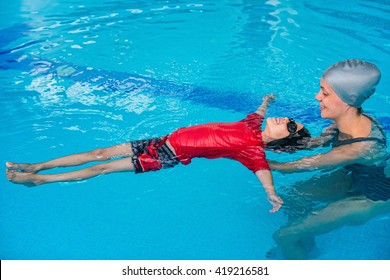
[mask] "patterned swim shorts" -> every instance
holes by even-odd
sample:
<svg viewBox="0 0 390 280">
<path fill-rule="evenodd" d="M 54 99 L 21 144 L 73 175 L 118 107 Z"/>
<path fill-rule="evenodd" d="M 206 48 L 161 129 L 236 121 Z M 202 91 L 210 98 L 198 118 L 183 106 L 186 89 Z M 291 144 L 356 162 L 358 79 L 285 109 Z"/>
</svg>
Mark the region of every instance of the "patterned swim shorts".
<svg viewBox="0 0 390 280">
<path fill-rule="evenodd" d="M 173 167 L 180 162 L 176 157 L 172 151 L 166 144 L 167 136 L 163 137 L 159 137 L 145 140 L 138 140 L 130 142 L 131 144 L 134 155 L 132 159 L 135 169 L 135 173 L 141 173 L 149 171 L 155 171 L 159 170 L 163 168 L 168 168 Z"/>
</svg>

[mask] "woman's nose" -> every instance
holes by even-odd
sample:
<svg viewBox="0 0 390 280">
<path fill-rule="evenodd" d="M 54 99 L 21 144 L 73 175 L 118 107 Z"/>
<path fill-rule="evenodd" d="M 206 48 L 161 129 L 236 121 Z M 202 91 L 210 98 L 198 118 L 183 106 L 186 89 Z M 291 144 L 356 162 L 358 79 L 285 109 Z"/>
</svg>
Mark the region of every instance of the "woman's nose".
<svg viewBox="0 0 390 280">
<path fill-rule="evenodd" d="M 315 96 L 315 98 L 317 101 L 321 101 L 321 91 L 319 91 Z"/>
</svg>

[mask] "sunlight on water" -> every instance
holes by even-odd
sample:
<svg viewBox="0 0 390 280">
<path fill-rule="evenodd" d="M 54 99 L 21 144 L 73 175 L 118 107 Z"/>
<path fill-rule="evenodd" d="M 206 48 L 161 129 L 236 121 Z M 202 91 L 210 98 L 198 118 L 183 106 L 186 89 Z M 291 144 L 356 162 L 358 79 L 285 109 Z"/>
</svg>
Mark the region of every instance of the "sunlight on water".
<svg viewBox="0 0 390 280">
<path fill-rule="evenodd" d="M 365 103 L 365 110 L 383 123 L 388 134 L 390 127 L 388 5 L 378 1 L 355 0 L 351 2 L 341 2 L 270 0 L 263 3 L 204 1 L 200 2 L 134 1 L 25 1 L 1 4 L 7 8 L 0 11 L 0 64 L 2 91 L 0 98 L 3 161 L 39 162 L 63 155 L 96 149 L 134 140 L 166 135 L 180 127 L 215 121 L 238 121 L 257 108 L 265 93 L 275 92 L 278 100 L 269 107 L 269 116 L 292 117 L 306 124 L 313 135 L 318 135 L 329 122 L 320 119 L 318 104 L 314 97 L 318 90 L 318 81 L 324 69 L 336 61 L 347 58 L 363 58 L 378 64 L 382 71 L 382 80 L 375 95 Z M 270 215 L 268 211 L 270 206 L 261 187 L 253 175 L 236 162 L 222 159 L 210 161 L 197 159 L 189 166 L 181 166 L 159 172 L 138 175 L 123 173 L 99 177 L 74 183 L 63 183 L 30 189 L 12 185 L 3 178 L 0 199 L 0 216 L 3 226 L 0 233 L 0 258 L 9 259 L 264 259 L 267 251 L 274 246 L 273 233 L 290 218 L 317 211 L 323 205 L 291 189 L 293 185 L 325 173 L 314 172 L 286 175 L 275 172 L 274 177 L 278 191 L 292 201 L 278 213 Z M 318 238 L 319 259 L 388 259 L 389 215 L 382 215 L 365 225 L 343 228 Z M 282 155 L 287 160 L 329 150 L 324 148 L 290 155 Z M 280 160 L 281 154 L 269 153 L 267 158 Z"/>
</svg>

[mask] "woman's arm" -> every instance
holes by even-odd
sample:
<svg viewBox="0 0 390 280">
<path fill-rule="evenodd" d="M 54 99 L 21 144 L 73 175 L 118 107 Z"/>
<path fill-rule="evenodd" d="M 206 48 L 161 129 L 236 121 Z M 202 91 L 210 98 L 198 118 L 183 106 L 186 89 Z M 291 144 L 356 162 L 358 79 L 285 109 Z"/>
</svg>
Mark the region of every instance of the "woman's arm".
<svg viewBox="0 0 390 280">
<path fill-rule="evenodd" d="M 324 129 L 319 137 L 311 138 L 309 142 L 308 143 L 307 149 L 312 149 L 320 147 L 329 146 L 336 132 L 336 124 L 334 123 Z"/>
<path fill-rule="evenodd" d="M 274 101 L 275 99 L 275 97 L 273 93 L 272 94 L 268 94 L 263 97 L 263 101 L 262 103 L 256 111 L 256 113 L 264 117 L 265 117 L 269 103 Z"/>
<path fill-rule="evenodd" d="M 365 163 L 369 159 L 365 156 L 369 154 L 372 143 L 366 142 L 359 142 L 339 147 L 333 149 L 327 153 L 303 158 L 299 160 L 285 163 L 280 163 L 273 161 L 269 161 L 270 168 L 274 170 L 278 170 L 284 173 L 302 172 L 307 171 L 321 169 L 331 169 L 344 166 L 355 163 Z"/>
</svg>

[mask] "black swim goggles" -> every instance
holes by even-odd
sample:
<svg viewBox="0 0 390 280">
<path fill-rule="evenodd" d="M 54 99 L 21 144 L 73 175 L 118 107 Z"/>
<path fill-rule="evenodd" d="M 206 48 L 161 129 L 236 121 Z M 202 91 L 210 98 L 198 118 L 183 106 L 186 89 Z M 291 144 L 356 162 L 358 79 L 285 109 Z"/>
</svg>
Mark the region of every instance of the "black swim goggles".
<svg viewBox="0 0 390 280">
<path fill-rule="evenodd" d="M 297 127 L 298 127 L 294 119 L 293 118 L 289 118 L 289 121 L 287 123 L 287 128 L 290 134 L 289 135 L 287 138 L 290 139 L 297 131 Z"/>
<path fill-rule="evenodd" d="M 289 135 L 283 138 L 274 140 L 268 143 L 266 147 L 270 147 L 274 146 L 274 147 L 278 146 L 282 146 L 287 145 L 297 132 L 297 127 L 298 127 L 294 119 L 290 118 L 289 119 L 289 120 L 286 125 L 287 125 L 287 129 L 289 133 Z"/>
</svg>

